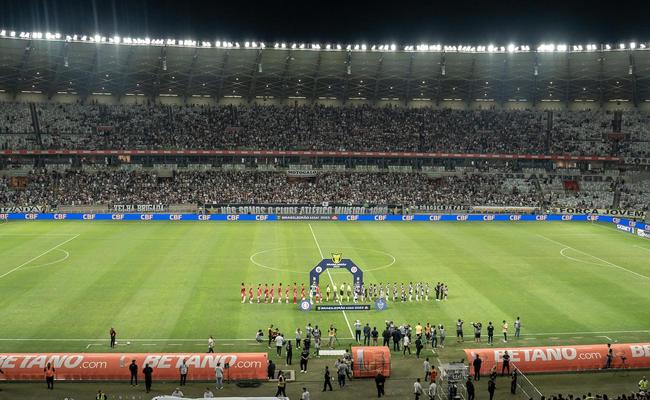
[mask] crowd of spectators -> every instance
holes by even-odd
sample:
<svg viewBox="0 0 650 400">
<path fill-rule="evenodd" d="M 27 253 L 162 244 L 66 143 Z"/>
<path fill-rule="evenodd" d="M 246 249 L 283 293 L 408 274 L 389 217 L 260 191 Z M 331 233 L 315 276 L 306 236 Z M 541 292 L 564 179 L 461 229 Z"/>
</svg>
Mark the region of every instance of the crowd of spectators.
<svg viewBox="0 0 650 400">
<path fill-rule="evenodd" d="M 28 145 L 33 148 L 99 149 L 262 149 L 404 151 L 483 153 L 525 153 L 530 154 L 551 153 L 581 155 L 617 155 L 650 156 L 650 115 L 638 112 L 625 112 L 623 130 L 628 137 L 617 145 L 607 139 L 607 133 L 611 133 L 612 113 L 592 111 L 556 112 L 553 117 L 553 128 L 549 139 L 546 133 L 548 115 L 542 111 L 508 110 L 465 110 L 361 106 L 357 107 L 228 105 L 221 106 L 117 105 L 43 103 L 36 106 L 42 143 L 18 143 L 12 146 Z M 0 114 L 0 133 L 34 133 L 27 104 L 4 103 Z"/>
<path fill-rule="evenodd" d="M 37 170 L 25 177 L 26 187 L 13 189 L 6 178 L 0 179 L 0 204 L 23 205 L 44 204 L 61 205 L 126 204 L 318 204 L 325 202 L 355 205 L 459 205 L 474 206 L 478 205 L 529 206 L 538 204 L 538 196 L 533 192 L 525 192 L 509 186 L 489 175 L 466 175 L 461 177 L 433 178 L 421 173 L 322 173 L 311 179 L 289 179 L 285 173 L 275 172 L 228 171 L 190 171 L 176 172 L 170 177 L 160 177 L 153 173 L 115 170 L 88 172 L 70 170 L 65 172 Z"/>
</svg>

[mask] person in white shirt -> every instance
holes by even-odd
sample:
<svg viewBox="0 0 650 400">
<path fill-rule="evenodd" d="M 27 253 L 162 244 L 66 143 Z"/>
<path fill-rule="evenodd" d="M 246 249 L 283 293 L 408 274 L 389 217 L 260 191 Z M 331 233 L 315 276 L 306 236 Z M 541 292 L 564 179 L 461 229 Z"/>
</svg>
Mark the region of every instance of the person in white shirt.
<svg viewBox="0 0 650 400">
<path fill-rule="evenodd" d="M 222 368 L 220 361 L 215 368 L 216 388 L 220 390 L 223 389 L 223 383 L 224 373 L 223 366 Z"/>
<path fill-rule="evenodd" d="M 174 397 L 183 397 L 183 392 L 178 388 L 176 388 L 172 393 L 171 395 Z"/>
<path fill-rule="evenodd" d="M 284 347 L 284 338 L 282 335 L 282 333 L 280 333 L 276 336 L 275 340 L 276 344 L 276 351 L 278 356 L 281 356 L 282 350 L 283 345 Z"/>
<path fill-rule="evenodd" d="M 429 385 L 427 396 L 432 400 L 436 398 L 436 394 L 437 386 L 435 382 L 431 382 L 430 387 Z"/>
<path fill-rule="evenodd" d="M 203 398 L 214 398 L 212 391 L 208 388 L 207 387 L 203 395 Z"/>
<path fill-rule="evenodd" d="M 210 336 L 208 340 L 208 353 L 214 353 L 214 340 L 212 336 Z"/>
<path fill-rule="evenodd" d="M 308 392 L 306 387 L 303 387 L 303 392 L 301 396 L 301 400 L 311 400 L 310 395 L 310 393 Z"/>
<path fill-rule="evenodd" d="M 420 378 L 417 378 L 415 383 L 414 384 L 414 390 L 415 400 L 419 400 L 420 396 L 424 393 L 420 382 Z"/>
</svg>

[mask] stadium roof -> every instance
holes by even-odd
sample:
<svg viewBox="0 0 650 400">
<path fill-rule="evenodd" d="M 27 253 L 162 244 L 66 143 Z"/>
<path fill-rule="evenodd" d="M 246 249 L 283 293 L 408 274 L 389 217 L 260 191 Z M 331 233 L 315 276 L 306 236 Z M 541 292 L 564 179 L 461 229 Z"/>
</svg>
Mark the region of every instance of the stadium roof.
<svg viewBox="0 0 650 400">
<path fill-rule="evenodd" d="M 3 32 L 0 32 L 0 90 L 10 93 L 78 94 L 83 97 L 92 94 L 199 97 L 235 97 L 250 100 L 257 98 L 349 99 L 414 101 L 526 101 L 536 103 L 542 101 L 629 101 L 635 104 L 650 100 L 650 46 L 646 44 L 594 45 L 541 45 L 534 49 L 527 46 L 398 46 L 389 44 L 374 46 L 357 45 L 277 44 L 221 42 L 205 42 L 74 36 L 63 37 L 57 34 Z"/>
</svg>

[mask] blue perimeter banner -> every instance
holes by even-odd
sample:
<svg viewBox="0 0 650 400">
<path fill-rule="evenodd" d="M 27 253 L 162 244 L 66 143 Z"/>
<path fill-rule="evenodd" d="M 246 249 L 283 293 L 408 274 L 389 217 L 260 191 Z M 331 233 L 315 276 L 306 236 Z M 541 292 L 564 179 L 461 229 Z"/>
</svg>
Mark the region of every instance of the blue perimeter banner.
<svg viewBox="0 0 650 400">
<path fill-rule="evenodd" d="M 430 214 L 406 215 L 345 215 L 315 216 L 318 218 L 309 218 L 312 216 L 285 216 L 272 214 L 268 215 L 242 214 L 176 214 L 160 213 L 155 214 L 111 213 L 87 214 L 75 213 L 6 213 L 0 215 L 0 220 L 74 220 L 133 221 L 249 221 L 312 220 L 347 221 L 395 221 L 418 222 L 484 221 L 585 221 L 613 223 L 650 231 L 650 224 L 617 217 L 593 215 L 550 214 Z"/>
</svg>

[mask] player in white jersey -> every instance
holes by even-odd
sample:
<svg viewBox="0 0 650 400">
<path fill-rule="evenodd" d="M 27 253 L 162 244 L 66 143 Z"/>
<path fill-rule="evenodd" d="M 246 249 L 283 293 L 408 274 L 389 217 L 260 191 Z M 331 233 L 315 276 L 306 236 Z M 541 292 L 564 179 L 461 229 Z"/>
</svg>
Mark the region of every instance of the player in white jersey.
<svg viewBox="0 0 650 400">
<path fill-rule="evenodd" d="M 426 284 L 425 295 L 426 301 L 429 301 L 429 293 L 430 289 L 428 281 Z"/>
</svg>

